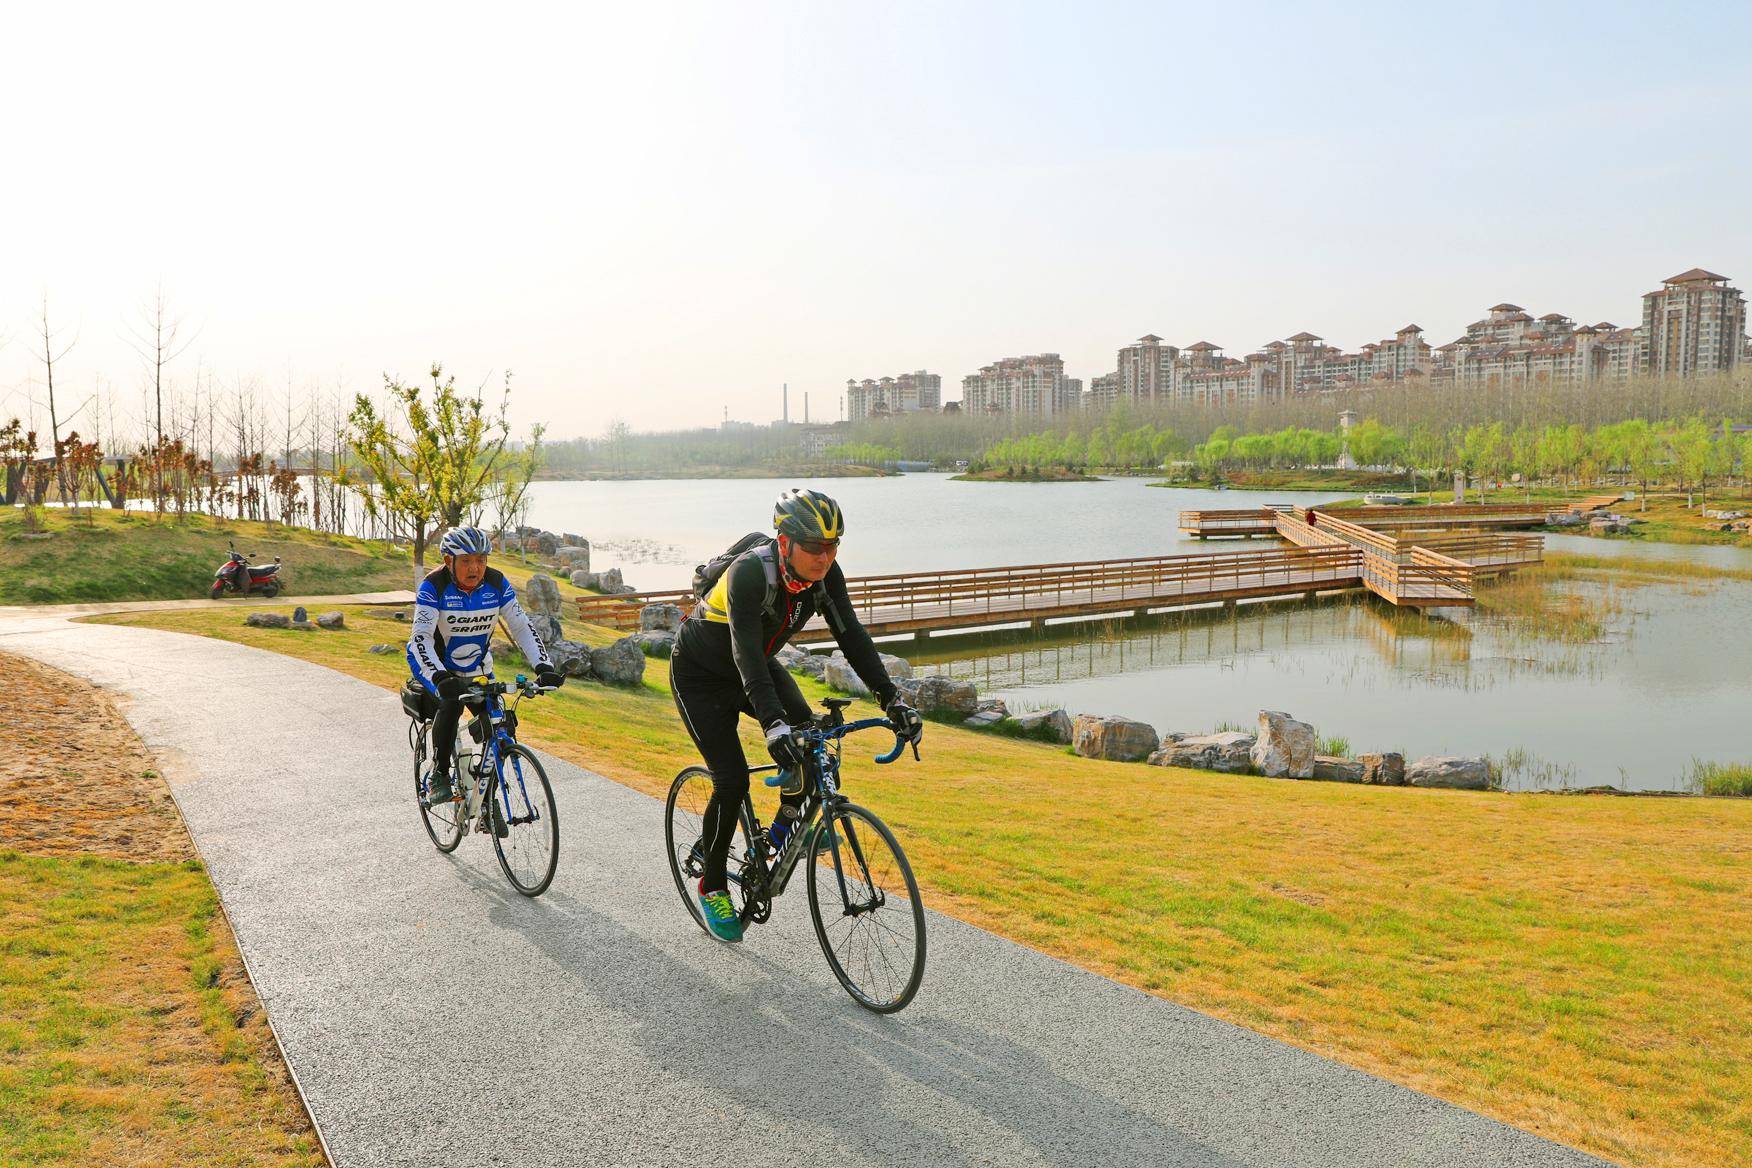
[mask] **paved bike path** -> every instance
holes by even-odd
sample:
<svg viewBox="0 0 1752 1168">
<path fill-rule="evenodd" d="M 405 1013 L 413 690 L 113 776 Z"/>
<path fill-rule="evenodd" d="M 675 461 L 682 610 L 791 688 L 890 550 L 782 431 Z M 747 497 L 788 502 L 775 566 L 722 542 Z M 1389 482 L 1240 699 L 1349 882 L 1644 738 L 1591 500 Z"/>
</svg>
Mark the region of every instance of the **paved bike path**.
<svg viewBox="0 0 1752 1168">
<path fill-rule="evenodd" d="M 0 648 L 28 654 L 121 692 L 128 718 L 160 756 L 311 1109 L 339 1168 L 373 1165 L 649 1165 L 714 1162 L 869 1165 L 1467 1166 L 1566 1168 L 1603 1162 L 1077 969 L 938 914 L 928 917 L 930 960 L 920 997 L 898 1017 L 880 1019 L 856 1007 L 832 979 L 812 935 L 800 883 L 740 948 L 710 942 L 685 914 L 663 860 L 660 804 L 601 777 L 544 756 L 562 812 L 562 857 L 551 891 L 531 902 L 508 889 L 486 839 L 471 835 L 451 858 L 436 853 L 419 827 L 400 705 L 393 693 L 288 657 L 192 636 L 37 618 L 0 621 Z"/>
</svg>

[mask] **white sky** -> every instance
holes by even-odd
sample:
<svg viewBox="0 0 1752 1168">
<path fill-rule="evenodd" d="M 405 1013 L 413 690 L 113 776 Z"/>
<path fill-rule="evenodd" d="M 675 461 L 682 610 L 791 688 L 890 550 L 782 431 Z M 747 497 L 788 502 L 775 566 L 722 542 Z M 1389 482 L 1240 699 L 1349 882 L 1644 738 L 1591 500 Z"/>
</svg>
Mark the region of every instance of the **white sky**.
<svg viewBox="0 0 1752 1168">
<path fill-rule="evenodd" d="M 517 422 L 546 421 L 553 437 L 598 433 L 612 416 L 649 429 L 776 416 L 781 382 L 831 418 L 846 379 L 930 368 L 957 398 L 961 376 L 998 357 L 1053 349 L 1084 379 L 1112 369 L 1115 348 L 1150 330 L 1180 345 L 1207 338 L 1238 354 L 1305 328 L 1352 349 L 1415 320 L 1440 344 L 1496 301 L 1630 324 L 1658 279 L 1698 264 L 1752 283 L 1747 6 L 1474 5 L 1424 15 L 1418 5 L 1327 6 L 852 4 L 110 6 L 35 3 L 0 8 L 0 338 L 0 417 L 22 414 L 41 391 L 30 336 L 41 295 L 78 343 L 57 374 L 77 397 L 106 385 L 137 413 L 140 362 L 121 340 L 125 322 L 161 280 L 198 342 L 171 372 L 186 381 L 199 359 L 220 378 L 371 389 L 386 371 L 413 377 L 438 358 L 467 383 L 515 371 Z"/>
</svg>

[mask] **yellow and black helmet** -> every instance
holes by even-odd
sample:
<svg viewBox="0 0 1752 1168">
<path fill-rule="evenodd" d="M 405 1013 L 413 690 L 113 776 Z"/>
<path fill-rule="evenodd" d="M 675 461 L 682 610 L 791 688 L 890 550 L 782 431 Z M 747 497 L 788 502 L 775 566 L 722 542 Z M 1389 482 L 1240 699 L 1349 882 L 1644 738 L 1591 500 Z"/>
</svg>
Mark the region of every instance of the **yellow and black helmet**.
<svg viewBox="0 0 1752 1168">
<path fill-rule="evenodd" d="M 812 489 L 792 489 L 784 492 L 775 504 L 773 520 L 775 531 L 792 538 L 816 542 L 837 542 L 843 535 L 845 523 L 842 510 L 832 498 Z"/>
</svg>

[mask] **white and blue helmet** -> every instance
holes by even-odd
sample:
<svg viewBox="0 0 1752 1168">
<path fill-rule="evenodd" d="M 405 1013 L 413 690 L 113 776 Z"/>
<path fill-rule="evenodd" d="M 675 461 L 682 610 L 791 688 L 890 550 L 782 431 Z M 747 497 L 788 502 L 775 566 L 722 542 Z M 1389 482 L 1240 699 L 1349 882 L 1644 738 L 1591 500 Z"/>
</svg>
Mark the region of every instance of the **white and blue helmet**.
<svg viewBox="0 0 1752 1168">
<path fill-rule="evenodd" d="M 488 554 L 491 550 L 490 540 L 478 527 L 465 526 L 452 529 L 444 535 L 440 545 L 441 555 L 448 556 L 478 554 Z"/>
</svg>

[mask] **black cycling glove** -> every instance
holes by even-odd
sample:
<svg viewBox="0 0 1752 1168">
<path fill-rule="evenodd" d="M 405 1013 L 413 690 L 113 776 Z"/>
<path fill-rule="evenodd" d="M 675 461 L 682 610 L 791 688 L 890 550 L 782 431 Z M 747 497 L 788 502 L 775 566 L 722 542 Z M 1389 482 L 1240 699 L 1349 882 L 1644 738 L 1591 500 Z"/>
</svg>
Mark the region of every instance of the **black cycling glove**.
<svg viewBox="0 0 1752 1168">
<path fill-rule="evenodd" d="M 922 719 L 918 712 L 903 700 L 897 697 L 889 703 L 885 711 L 886 716 L 894 725 L 900 737 L 915 745 L 922 739 L 923 727 Z"/>
<path fill-rule="evenodd" d="M 549 665 L 545 664 L 537 668 L 537 685 L 543 688 L 558 688 L 564 685 L 565 678 L 563 674 L 555 670 Z"/>
<path fill-rule="evenodd" d="M 770 757 L 782 768 L 790 770 L 801 770 L 806 760 L 806 747 L 802 734 L 783 721 L 775 721 L 766 729 L 766 742 Z"/>
<path fill-rule="evenodd" d="M 435 671 L 432 680 L 440 699 L 446 702 L 454 702 L 460 700 L 466 688 L 465 682 L 457 674 L 447 671 Z"/>
</svg>

